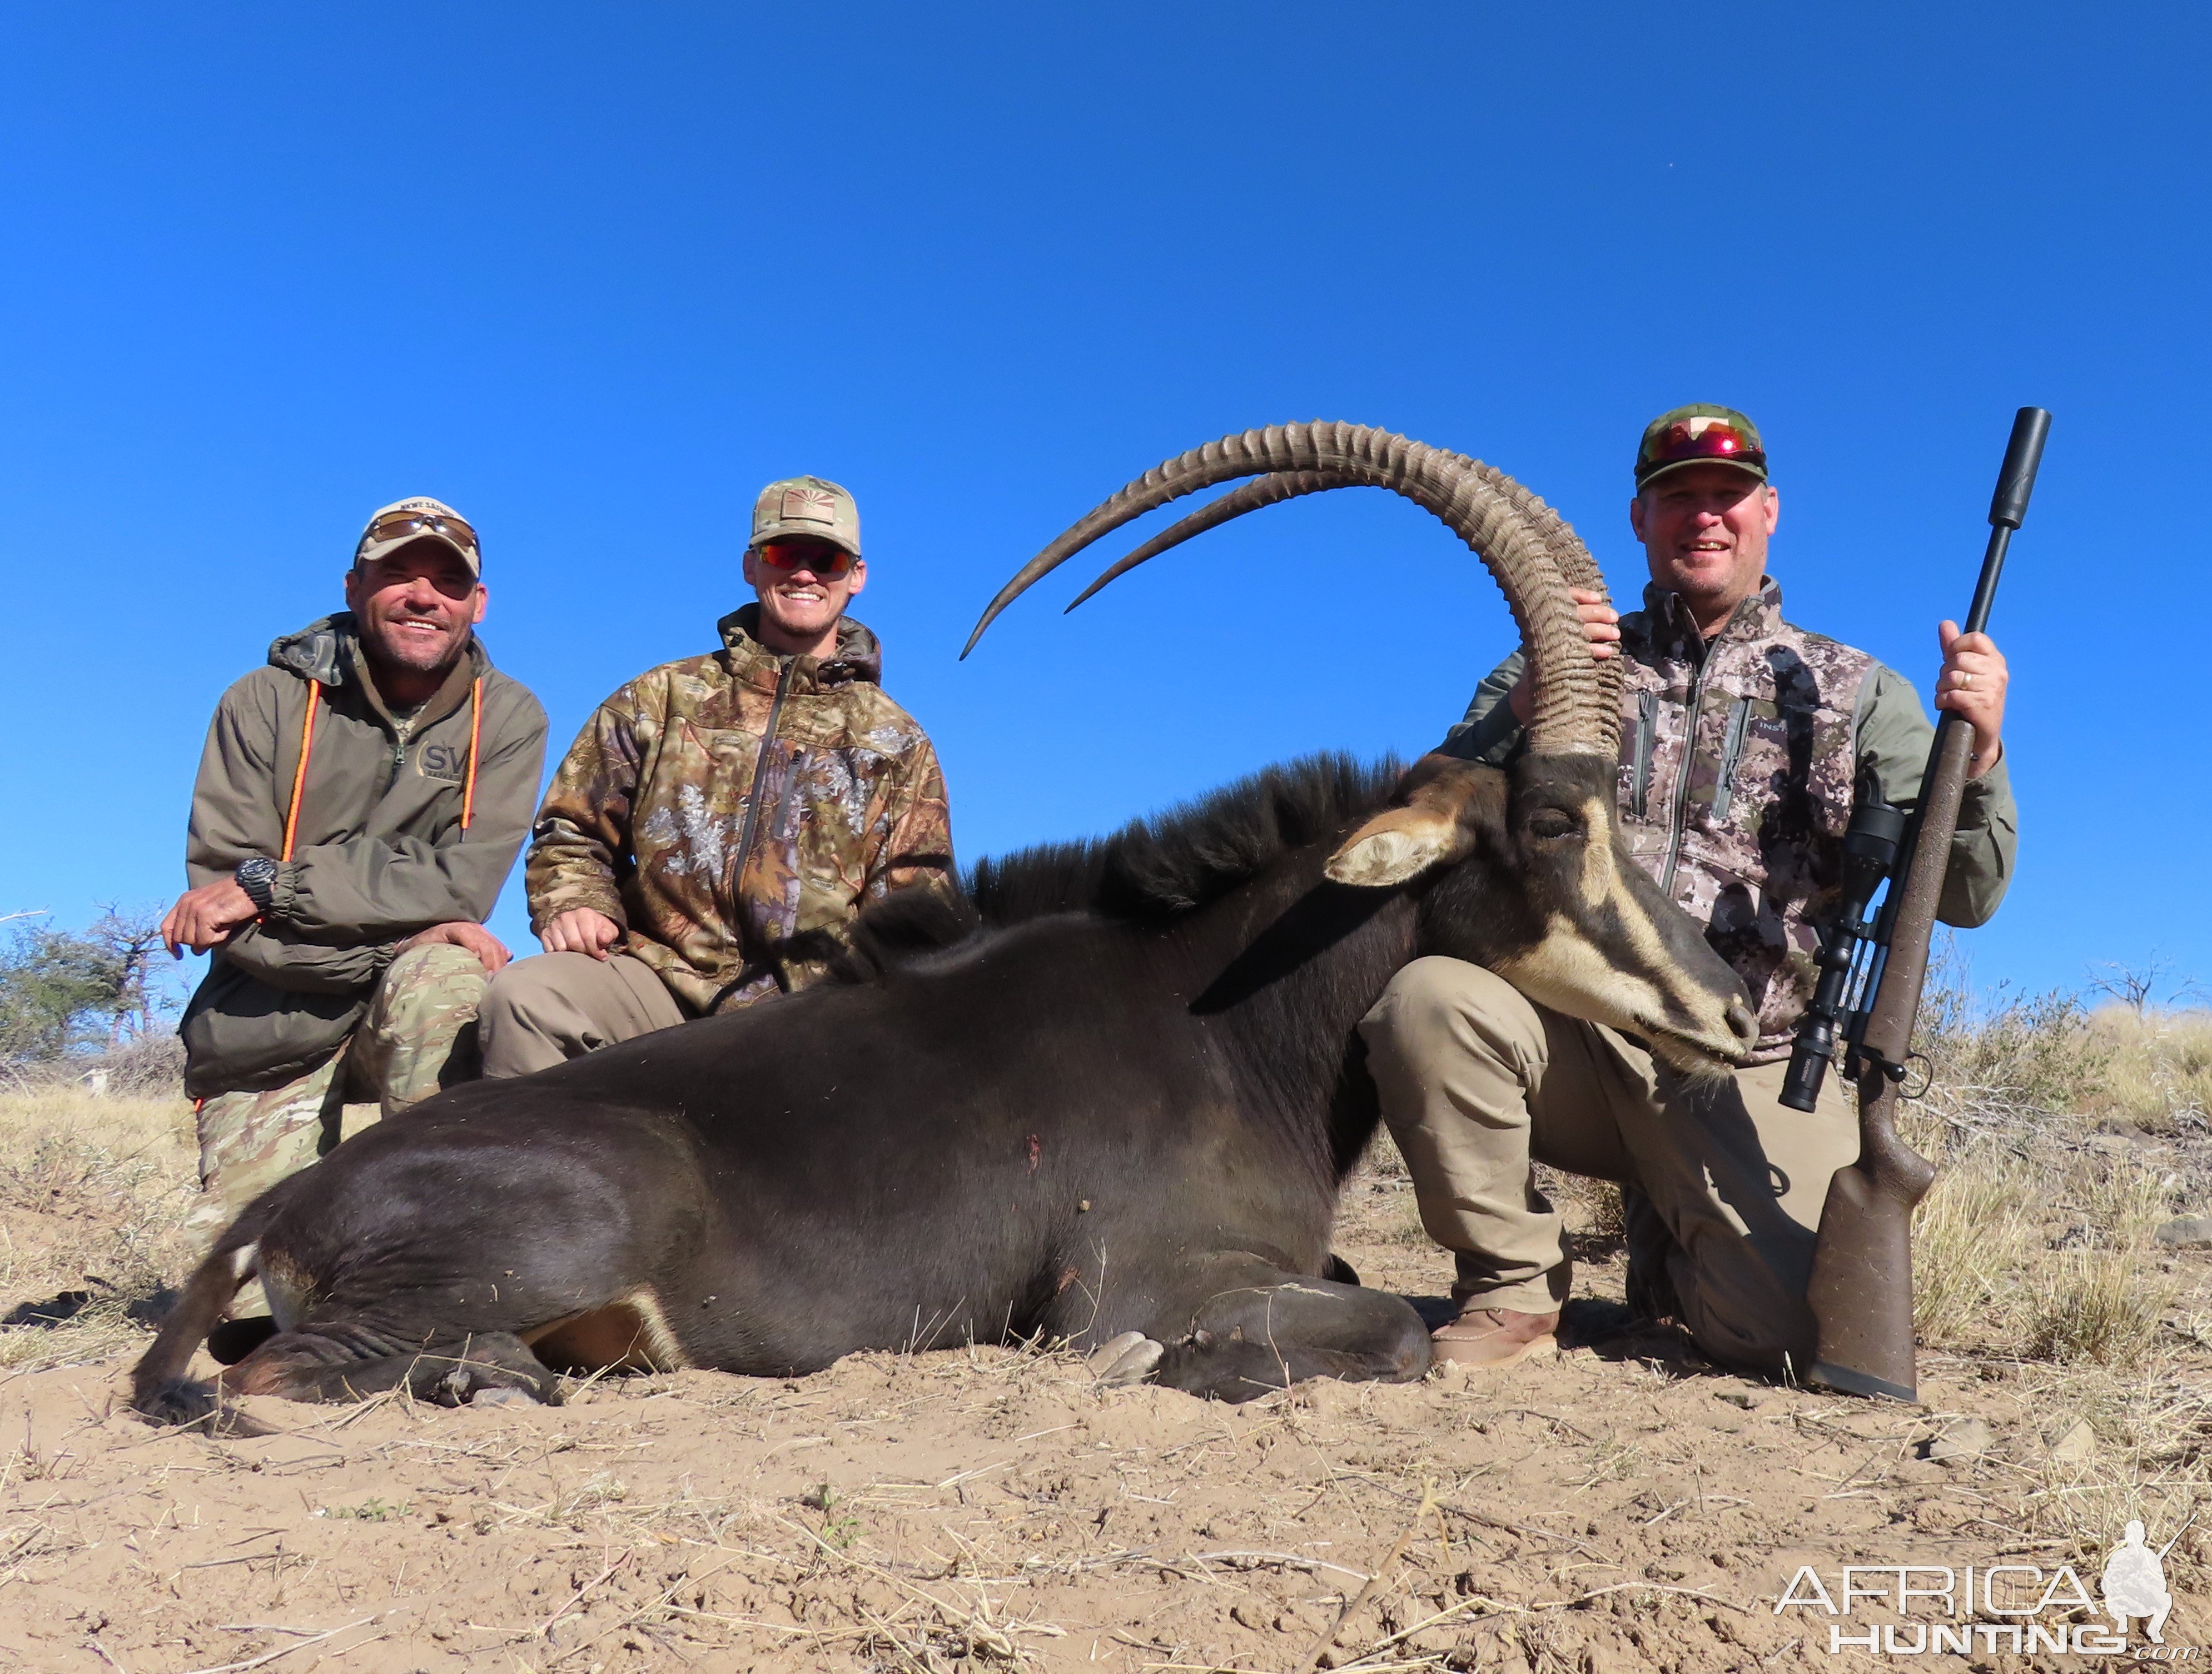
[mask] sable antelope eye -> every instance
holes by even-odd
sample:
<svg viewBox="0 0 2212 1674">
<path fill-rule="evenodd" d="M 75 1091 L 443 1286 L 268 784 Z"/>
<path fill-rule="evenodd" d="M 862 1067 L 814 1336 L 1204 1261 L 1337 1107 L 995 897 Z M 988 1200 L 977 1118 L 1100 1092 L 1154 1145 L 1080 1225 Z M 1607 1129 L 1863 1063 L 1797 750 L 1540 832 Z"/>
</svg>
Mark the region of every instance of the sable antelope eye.
<svg viewBox="0 0 2212 1674">
<path fill-rule="evenodd" d="M 1531 835 L 1540 840 L 1554 840 L 1580 834 L 1580 828 L 1570 816 L 1556 809 L 1540 809 L 1530 815 L 1528 822 L 1528 830 Z"/>
</svg>

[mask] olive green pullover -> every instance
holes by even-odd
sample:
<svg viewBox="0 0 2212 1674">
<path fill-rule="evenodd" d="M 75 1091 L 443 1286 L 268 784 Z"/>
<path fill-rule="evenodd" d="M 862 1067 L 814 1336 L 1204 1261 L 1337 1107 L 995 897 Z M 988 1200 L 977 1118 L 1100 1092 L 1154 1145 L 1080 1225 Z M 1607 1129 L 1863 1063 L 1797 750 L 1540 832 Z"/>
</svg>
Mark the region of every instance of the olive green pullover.
<svg viewBox="0 0 2212 1674">
<path fill-rule="evenodd" d="M 281 1085 L 325 1061 L 362 1021 L 375 985 L 402 941 L 436 924 L 487 918 L 528 829 L 541 771 L 547 721 L 534 695 L 495 668 L 475 639 L 436 694 L 410 715 L 395 716 L 368 676 L 351 613 L 340 612 L 271 644 L 267 664 L 239 679 L 222 696 L 210 725 L 193 794 L 186 870 L 194 888 L 224 878 L 246 857 L 281 858 L 312 686 L 319 694 L 292 853 L 279 867 L 268 912 L 218 948 L 179 1027 L 187 1049 L 186 1090 L 195 1097 Z"/>
</svg>

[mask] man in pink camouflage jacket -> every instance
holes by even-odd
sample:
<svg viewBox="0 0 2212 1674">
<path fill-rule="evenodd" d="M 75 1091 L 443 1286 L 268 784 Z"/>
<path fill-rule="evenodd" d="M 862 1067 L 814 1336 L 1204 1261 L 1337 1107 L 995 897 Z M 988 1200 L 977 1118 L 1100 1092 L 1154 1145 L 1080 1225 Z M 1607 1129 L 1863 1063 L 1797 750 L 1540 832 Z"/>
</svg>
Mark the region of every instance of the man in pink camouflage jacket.
<svg viewBox="0 0 2212 1674">
<path fill-rule="evenodd" d="M 1832 1174 L 1857 1155 L 1856 1119 L 1843 1077 L 1830 1076 L 1817 1112 L 1801 1115 L 1778 1103 L 1793 1029 L 1817 975 L 1812 960 L 1839 879 L 1841 841 L 1863 771 L 1892 804 L 1912 805 L 1933 732 L 1911 685 L 1866 654 L 1787 622 L 1765 561 L 1779 510 L 1758 431 L 1740 412 L 1699 403 L 1662 414 L 1643 434 L 1630 519 L 1652 573 L 1644 610 L 1620 617 L 1595 594 L 1577 594 L 1594 657 L 1626 658 L 1619 804 L 1630 850 L 1742 975 L 1762 1025 L 1751 1064 L 1718 1084 L 1686 1084 L 1628 1036 L 1547 1010 L 1477 966 L 1428 957 L 1401 970 L 1361 1027 L 1385 1115 L 1411 1173 L 1425 1228 L 1456 1256 L 1458 1318 L 1435 1332 L 1439 1358 L 1499 1367 L 1550 1350 L 1571 1277 L 1558 1216 L 1534 1185 L 1530 1159 L 1625 1186 L 1633 1300 L 1678 1314 L 1704 1350 L 1724 1363 L 1776 1374 L 1809 1363 L 1814 1326 L 1805 1297 L 1815 1232 Z M 2000 742 L 2008 670 L 1994 643 L 1944 622 L 1936 702 L 1974 725 L 1974 755 L 1940 910 L 1946 923 L 1978 925 L 1996 910 L 2014 865 L 2016 821 Z M 1445 752 L 1500 763 L 1521 745 L 1529 697 L 1518 654 L 1486 678 Z"/>
<path fill-rule="evenodd" d="M 920 725 L 881 689 L 881 652 L 873 634 L 843 613 L 866 580 L 855 503 L 842 486 L 809 476 L 771 483 L 757 498 L 743 572 L 757 600 L 721 620 L 722 650 L 653 668 L 605 701 L 573 743 L 541 805 L 525 873 L 532 925 L 548 951 L 502 970 L 484 998 L 479 1020 L 486 1077 L 526 1074 L 602 1046 L 805 985 L 817 968 L 792 952 L 805 932 L 839 931 L 867 904 L 901 887 L 950 887 L 954 868 L 945 788 L 933 747 Z"/>
</svg>

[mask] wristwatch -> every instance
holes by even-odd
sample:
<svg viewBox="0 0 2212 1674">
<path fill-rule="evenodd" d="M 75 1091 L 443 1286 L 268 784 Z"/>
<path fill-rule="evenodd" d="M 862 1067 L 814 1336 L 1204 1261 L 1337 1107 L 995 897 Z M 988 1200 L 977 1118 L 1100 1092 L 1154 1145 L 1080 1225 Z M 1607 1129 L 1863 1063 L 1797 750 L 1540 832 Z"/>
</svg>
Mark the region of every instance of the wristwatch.
<svg viewBox="0 0 2212 1674">
<path fill-rule="evenodd" d="M 264 856 L 251 856 L 239 864 L 234 873 L 235 882 L 260 911 L 266 913 L 271 904 L 273 887 L 278 873 L 278 863 Z"/>
</svg>

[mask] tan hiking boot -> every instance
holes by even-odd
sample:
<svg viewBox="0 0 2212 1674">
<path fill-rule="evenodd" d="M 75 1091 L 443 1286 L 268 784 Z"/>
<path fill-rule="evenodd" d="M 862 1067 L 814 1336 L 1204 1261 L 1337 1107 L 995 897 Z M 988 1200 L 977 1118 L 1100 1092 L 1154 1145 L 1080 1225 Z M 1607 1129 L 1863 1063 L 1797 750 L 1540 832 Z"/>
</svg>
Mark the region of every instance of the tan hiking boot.
<svg viewBox="0 0 2212 1674">
<path fill-rule="evenodd" d="M 1468 1307 L 1453 1321 L 1431 1333 L 1435 1358 L 1474 1368 L 1501 1368 L 1556 1354 L 1559 1313 L 1531 1313 L 1506 1309 Z"/>
</svg>

